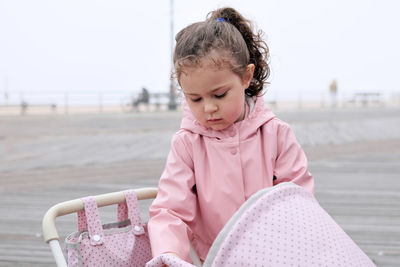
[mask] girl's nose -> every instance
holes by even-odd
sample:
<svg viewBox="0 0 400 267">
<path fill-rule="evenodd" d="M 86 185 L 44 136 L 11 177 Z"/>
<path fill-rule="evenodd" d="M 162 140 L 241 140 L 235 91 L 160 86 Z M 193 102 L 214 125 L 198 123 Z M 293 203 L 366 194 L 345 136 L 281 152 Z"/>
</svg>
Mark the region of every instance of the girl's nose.
<svg viewBox="0 0 400 267">
<path fill-rule="evenodd" d="M 218 108 L 216 104 L 215 104 L 211 101 L 207 101 L 204 105 L 204 112 L 207 113 L 211 113 L 217 111 Z"/>
</svg>

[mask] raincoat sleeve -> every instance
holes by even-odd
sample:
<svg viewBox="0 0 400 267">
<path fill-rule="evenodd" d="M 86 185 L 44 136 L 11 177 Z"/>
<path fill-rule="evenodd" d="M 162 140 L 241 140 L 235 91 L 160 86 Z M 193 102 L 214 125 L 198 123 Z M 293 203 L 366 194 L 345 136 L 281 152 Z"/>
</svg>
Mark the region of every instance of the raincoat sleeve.
<svg viewBox="0 0 400 267">
<path fill-rule="evenodd" d="M 308 169 L 308 163 L 304 152 L 297 140 L 292 130 L 288 124 L 284 123 L 279 125 L 277 135 L 277 155 L 274 173 L 274 185 L 284 182 L 292 182 L 303 187 L 314 194 L 314 180 Z"/>
<path fill-rule="evenodd" d="M 193 161 L 184 143 L 180 136 L 176 134 L 172 139 L 170 152 L 167 159 L 166 166 L 159 182 L 158 194 L 150 208 L 150 218 L 148 226 L 153 256 L 157 256 L 164 253 L 171 252 L 175 253 L 182 259 L 186 261 L 191 262 L 189 254 L 190 248 L 190 241 L 193 234 L 189 226 L 194 220 L 196 216 L 197 204 L 197 198 L 193 190 L 195 183 L 193 168 Z"/>
</svg>

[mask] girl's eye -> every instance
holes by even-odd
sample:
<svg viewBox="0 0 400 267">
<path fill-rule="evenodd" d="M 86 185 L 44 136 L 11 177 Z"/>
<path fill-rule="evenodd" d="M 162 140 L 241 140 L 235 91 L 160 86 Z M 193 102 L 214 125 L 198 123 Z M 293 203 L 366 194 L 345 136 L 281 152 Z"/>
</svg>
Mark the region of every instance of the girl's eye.
<svg viewBox="0 0 400 267">
<path fill-rule="evenodd" d="M 226 94 L 228 92 L 224 92 L 224 93 L 219 95 L 215 95 L 216 98 L 223 98 Z"/>
<path fill-rule="evenodd" d="M 198 102 L 202 99 L 201 98 L 197 98 L 195 99 L 191 99 L 192 102 Z"/>
</svg>

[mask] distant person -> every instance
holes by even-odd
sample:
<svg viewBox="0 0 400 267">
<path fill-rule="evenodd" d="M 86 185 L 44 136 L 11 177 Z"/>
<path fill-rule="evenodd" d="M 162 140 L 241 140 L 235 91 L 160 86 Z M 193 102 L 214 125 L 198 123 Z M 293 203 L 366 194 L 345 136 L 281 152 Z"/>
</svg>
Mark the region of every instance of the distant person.
<svg viewBox="0 0 400 267">
<path fill-rule="evenodd" d="M 27 111 L 28 107 L 28 103 L 24 100 L 22 100 L 20 106 L 21 109 L 20 112 L 21 115 L 25 115 Z"/>
<path fill-rule="evenodd" d="M 137 99 L 134 100 L 133 105 L 136 109 L 141 103 L 148 105 L 150 100 L 150 95 L 148 90 L 144 87 L 142 87 L 142 90 L 138 95 Z"/>
<path fill-rule="evenodd" d="M 147 88 L 143 87 L 142 86 L 142 91 L 140 95 L 140 99 L 141 103 L 149 104 L 149 100 L 150 96 L 148 91 Z"/>
<path fill-rule="evenodd" d="M 337 105 L 337 81 L 334 79 L 331 83 L 329 87 L 330 94 L 331 100 L 331 107 L 335 108 Z"/>
<path fill-rule="evenodd" d="M 264 104 L 263 89 L 270 72 L 268 62 L 269 54 L 267 44 L 263 41 L 259 32 L 254 32 L 250 22 L 233 8 L 223 8 L 212 11 L 206 20 L 189 25 L 176 35 L 176 45 L 173 58 L 175 73 L 185 98 L 183 119 L 179 130 L 172 138 L 171 147 L 164 171 L 160 178 L 158 194 L 150 208 L 150 219 L 148 225 L 153 255 L 170 254 L 189 262 L 190 241 L 203 262 L 211 245 L 219 232 L 231 217 L 250 196 L 261 189 L 274 186 L 282 182 L 293 182 L 314 193 L 314 180 L 309 171 L 306 156 L 289 125 L 276 117 Z"/>
</svg>

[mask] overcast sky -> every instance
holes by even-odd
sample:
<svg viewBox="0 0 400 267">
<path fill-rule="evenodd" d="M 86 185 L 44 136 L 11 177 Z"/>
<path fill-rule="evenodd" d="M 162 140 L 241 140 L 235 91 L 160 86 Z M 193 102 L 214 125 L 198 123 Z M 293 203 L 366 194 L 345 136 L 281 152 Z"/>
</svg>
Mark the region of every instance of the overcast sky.
<svg viewBox="0 0 400 267">
<path fill-rule="evenodd" d="M 153 92 L 167 92 L 169 88 L 170 62 L 170 0 L 127 1 L 57 0 L 0 0 L 0 104 L 7 86 L 8 94 L 37 92 L 41 93 L 62 92 L 122 93 L 132 91 L 139 91 L 143 85 Z M 337 79 L 339 93 L 348 95 L 360 91 L 400 92 L 399 80 L 400 42 L 399 28 L 400 24 L 400 1 L 380 0 L 353 0 L 323 1 L 319 0 L 229 1 L 204 1 L 174 0 L 174 32 L 193 22 L 203 20 L 208 12 L 216 8 L 229 5 L 235 7 L 265 32 L 265 39 L 270 47 L 272 72 L 268 94 L 272 97 L 297 96 L 300 91 L 305 98 L 327 92 L 332 79 Z"/>
</svg>

